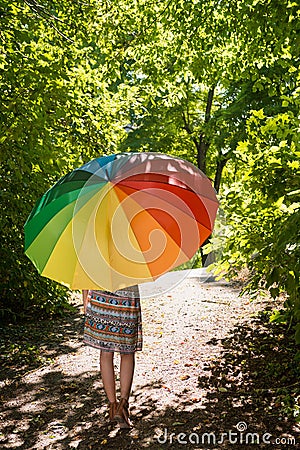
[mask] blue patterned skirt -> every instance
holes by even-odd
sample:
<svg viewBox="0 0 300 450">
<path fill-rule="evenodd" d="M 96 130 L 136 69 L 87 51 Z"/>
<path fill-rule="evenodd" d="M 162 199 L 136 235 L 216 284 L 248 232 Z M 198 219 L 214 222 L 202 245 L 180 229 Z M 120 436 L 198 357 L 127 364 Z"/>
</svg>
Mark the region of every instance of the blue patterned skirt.
<svg viewBox="0 0 300 450">
<path fill-rule="evenodd" d="M 142 326 L 140 300 L 138 286 L 133 286 L 113 293 L 104 291 L 90 290 L 88 294 L 88 303 L 86 313 L 84 329 L 84 343 L 91 346 L 105 351 L 125 353 L 132 353 L 136 351 L 142 350 Z"/>
</svg>

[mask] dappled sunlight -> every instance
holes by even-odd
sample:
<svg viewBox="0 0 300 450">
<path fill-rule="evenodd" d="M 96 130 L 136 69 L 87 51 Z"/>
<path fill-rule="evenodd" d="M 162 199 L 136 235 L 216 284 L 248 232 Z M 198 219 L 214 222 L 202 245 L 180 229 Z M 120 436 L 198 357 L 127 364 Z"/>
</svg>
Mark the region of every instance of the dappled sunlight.
<svg viewBox="0 0 300 450">
<path fill-rule="evenodd" d="M 56 355 L 53 361 L 20 376 L 17 370 L 2 388 L 1 395 L 2 400 L 0 441 L 3 448 L 26 449 L 92 449 L 105 448 L 115 450 L 148 448 L 156 450 L 181 447 L 177 440 L 185 435 L 186 449 L 232 449 L 232 444 L 224 438 L 222 445 L 217 444 L 224 433 L 237 432 L 239 427 L 247 427 L 248 432 L 260 437 L 267 432 L 278 438 L 297 439 L 299 431 L 291 412 L 292 407 L 296 408 L 296 388 L 299 377 L 299 370 L 292 359 L 293 349 L 284 335 L 282 325 L 269 324 L 267 318 L 270 307 L 269 299 L 265 297 L 251 303 L 247 297 L 239 297 L 239 288 L 224 282 L 201 282 L 199 278 L 191 276 L 175 289 L 156 299 L 143 299 L 144 350 L 138 353 L 130 407 L 133 428 L 126 432 L 107 422 L 107 403 L 99 372 L 99 351 L 82 345 L 82 318 L 80 310 L 66 318 L 65 327 L 68 331 L 63 337 L 63 321 L 52 322 L 52 331 L 56 337 Z M 119 358 L 116 354 L 115 363 L 118 384 Z M 254 448 L 251 444 L 241 447 L 247 450 Z M 48 348 L 43 338 L 44 352 Z M 50 340 L 48 346 L 53 347 L 55 343 Z M 279 448 L 294 448 L 283 445 Z"/>
</svg>

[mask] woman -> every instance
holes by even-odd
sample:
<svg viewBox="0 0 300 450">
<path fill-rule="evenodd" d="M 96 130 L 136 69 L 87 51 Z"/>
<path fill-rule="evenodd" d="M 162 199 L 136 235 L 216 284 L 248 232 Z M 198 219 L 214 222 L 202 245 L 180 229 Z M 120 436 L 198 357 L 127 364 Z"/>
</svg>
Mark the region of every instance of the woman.
<svg viewBox="0 0 300 450">
<path fill-rule="evenodd" d="M 133 378 L 135 362 L 135 351 L 142 351 L 142 326 L 141 317 L 140 298 L 138 286 L 132 286 L 123 290 L 119 290 L 114 293 L 94 290 L 83 291 L 83 296 L 84 310 L 86 314 L 84 332 L 84 343 L 93 347 L 100 349 L 100 368 L 103 385 L 109 402 L 109 417 L 111 422 L 117 421 L 121 428 L 129 428 L 131 425 L 129 418 L 129 399 Z M 120 366 L 120 401 L 117 403 L 116 394 L 116 389 L 114 367 L 114 352 L 119 352 L 121 357 Z"/>
</svg>

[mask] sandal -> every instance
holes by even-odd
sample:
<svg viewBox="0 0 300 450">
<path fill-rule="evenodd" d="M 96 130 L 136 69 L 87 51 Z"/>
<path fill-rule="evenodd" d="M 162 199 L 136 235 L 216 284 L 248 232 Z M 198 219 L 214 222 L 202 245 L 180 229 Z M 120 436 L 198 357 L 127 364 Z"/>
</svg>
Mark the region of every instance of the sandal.
<svg viewBox="0 0 300 450">
<path fill-rule="evenodd" d="M 114 416 L 114 418 L 119 424 L 120 428 L 131 428 L 131 424 L 129 418 L 129 404 L 127 399 L 123 398 L 121 398 L 116 410 L 116 412 Z"/>
<path fill-rule="evenodd" d="M 114 402 L 109 402 L 109 422 L 111 423 L 116 422 L 115 416 L 117 409 L 117 403 L 116 401 Z"/>
</svg>

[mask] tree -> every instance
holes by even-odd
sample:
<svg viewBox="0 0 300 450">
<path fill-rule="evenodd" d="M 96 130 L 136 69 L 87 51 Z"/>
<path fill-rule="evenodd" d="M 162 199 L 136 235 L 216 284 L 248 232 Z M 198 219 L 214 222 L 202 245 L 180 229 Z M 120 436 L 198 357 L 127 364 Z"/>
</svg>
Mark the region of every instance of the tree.
<svg viewBox="0 0 300 450">
<path fill-rule="evenodd" d="M 139 96 L 144 98 L 144 111 L 135 115 L 133 131 L 122 145 L 136 145 L 137 139 L 142 141 L 143 148 L 152 149 L 165 148 L 176 153 L 180 147 L 186 156 L 200 165 L 211 177 L 214 172 L 215 186 L 219 190 L 223 170 L 227 166 L 220 195 L 227 217 L 227 227 L 231 230 L 224 243 L 223 266 L 231 276 L 246 263 L 252 271 L 250 289 L 269 288 L 273 297 L 284 291 L 288 294 L 287 307 L 289 316 L 299 321 L 299 238 L 297 232 L 299 220 L 299 205 L 297 201 L 299 180 L 299 146 L 297 134 L 299 127 L 299 21 L 299 7 L 297 3 L 286 1 L 280 4 L 275 1 L 255 1 L 249 2 L 237 1 L 199 4 L 194 2 L 167 4 L 158 22 L 161 39 L 157 38 L 158 46 L 150 47 L 139 62 L 142 73 L 135 83 L 140 87 Z M 300 339 L 299 325 L 296 325 L 296 338 Z M 188 134 L 184 138 L 182 128 Z"/>
<path fill-rule="evenodd" d="M 241 14 L 235 14 L 235 24 L 246 36 L 244 48 L 249 45 L 247 61 L 254 62 L 246 70 L 250 92 L 255 101 L 248 104 L 248 114 L 244 114 L 246 135 L 235 148 L 235 155 L 239 166 L 233 165 L 232 185 L 224 189 L 224 204 L 227 215 L 227 223 L 226 238 L 223 242 L 223 268 L 231 276 L 246 264 L 251 270 L 251 276 L 248 288 L 255 292 L 267 287 L 274 298 L 284 292 L 287 296 L 285 303 L 285 312 L 274 314 L 273 319 L 294 323 L 296 340 L 300 343 L 299 264 L 299 166 L 299 140 L 297 131 L 299 127 L 299 24 L 296 20 L 300 10 L 296 3 L 287 2 L 283 5 L 274 5 L 275 2 L 254 2 L 258 6 L 257 11 L 249 4 L 238 2 L 232 6 L 239 7 Z"/>
<path fill-rule="evenodd" d="M 35 269 L 23 254 L 23 225 L 36 200 L 62 175 L 91 157 L 114 150 L 123 131 L 113 118 L 118 114 L 113 94 L 107 88 L 107 84 L 101 75 L 101 66 L 97 63 L 102 57 L 87 40 L 94 25 L 94 12 L 93 5 L 82 14 L 81 3 L 70 6 L 68 2 L 61 2 L 55 12 L 52 4 L 46 4 L 44 10 L 50 19 L 45 21 L 21 1 L 5 3 L 1 11 L 2 21 L 0 54 L 2 78 L 0 89 L 2 101 L 1 110 L 0 167 L 1 211 L 0 224 L 2 237 L 0 275 L 2 290 L 0 309 L 3 315 L 27 314 L 36 307 L 49 312 L 59 310 L 66 302 L 66 290 L 51 282 L 38 276 Z M 53 28 L 48 28 L 53 15 L 58 18 L 59 27 L 63 25 L 63 32 L 59 33 Z M 109 128 L 106 123 L 113 123 Z"/>
<path fill-rule="evenodd" d="M 228 236 L 223 244 L 223 260 L 230 276 L 242 264 L 248 264 L 253 271 L 252 288 L 259 288 L 261 278 L 274 294 L 285 288 L 294 299 L 298 293 L 298 272 L 294 270 L 298 248 L 297 233 L 292 232 L 289 243 L 284 238 L 281 230 L 291 226 L 294 231 L 298 220 L 295 180 L 298 175 L 297 161 L 299 149 L 297 140 L 299 97 L 298 87 L 299 57 L 299 8 L 297 3 L 285 0 L 279 4 L 276 0 L 197 1 L 193 0 L 173 2 L 166 0 L 154 4 L 148 0 L 111 2 L 45 2 L 41 5 L 34 0 L 7 2 L 2 9 L 1 54 L 2 83 L 0 89 L 4 101 L 0 109 L 1 118 L 0 159 L 3 243 L 1 273 L 7 305 L 24 296 L 24 285 L 28 292 L 27 305 L 31 303 L 37 285 L 45 286 L 45 296 L 52 291 L 48 282 L 36 277 L 34 270 L 22 255 L 22 226 L 35 200 L 61 175 L 92 157 L 122 150 L 166 151 L 185 158 L 198 165 L 213 180 L 227 218 Z M 286 270 L 276 266 L 275 260 L 282 256 L 282 242 L 294 256 L 284 259 Z M 274 270 L 269 273 L 263 262 L 268 254 Z M 296 301 L 292 299 L 292 315 L 296 318 Z M 278 235 L 282 239 L 275 245 L 270 245 Z"/>
</svg>

